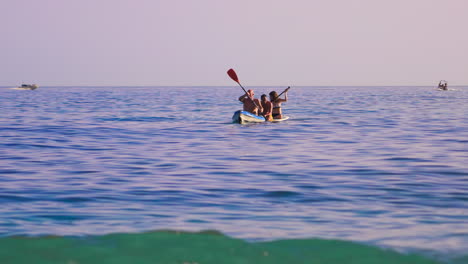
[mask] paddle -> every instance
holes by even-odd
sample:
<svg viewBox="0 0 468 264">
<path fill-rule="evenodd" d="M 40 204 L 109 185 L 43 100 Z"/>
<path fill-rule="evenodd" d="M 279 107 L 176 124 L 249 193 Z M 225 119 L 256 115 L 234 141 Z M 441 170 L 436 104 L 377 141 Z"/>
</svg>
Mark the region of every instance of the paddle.
<svg viewBox="0 0 468 264">
<path fill-rule="evenodd" d="M 260 108 L 254 100 L 249 95 L 245 89 L 240 83 L 238 77 L 236 73 L 233 69 L 229 69 L 227 72 L 227 73 L 231 79 L 238 83 L 239 85 L 247 95 L 250 100 L 254 103 L 256 107 Z"/>
<path fill-rule="evenodd" d="M 277 100 L 283 93 L 287 92 L 290 88 L 288 85 L 288 88 L 287 88 L 281 93 L 273 100 L 270 102 L 273 102 Z"/>
<path fill-rule="evenodd" d="M 227 73 L 230 77 L 233 80 L 239 84 L 239 85 L 247 95 L 248 95 L 247 91 L 244 88 L 240 83 L 238 77 L 236 73 L 233 69 L 229 69 L 227 72 Z"/>
</svg>

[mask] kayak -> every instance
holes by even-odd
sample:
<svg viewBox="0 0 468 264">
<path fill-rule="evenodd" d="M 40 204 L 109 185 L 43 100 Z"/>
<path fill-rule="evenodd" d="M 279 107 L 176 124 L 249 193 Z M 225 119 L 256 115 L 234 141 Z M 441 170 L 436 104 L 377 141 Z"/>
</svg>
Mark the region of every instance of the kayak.
<svg viewBox="0 0 468 264">
<path fill-rule="evenodd" d="M 235 112 L 232 118 L 233 123 L 243 124 L 252 123 L 258 123 L 265 122 L 266 120 L 264 117 L 255 115 L 247 111 L 239 110 Z"/>
<path fill-rule="evenodd" d="M 264 118 L 265 117 L 255 115 L 249 112 L 241 110 L 237 110 L 234 114 L 232 118 L 233 123 L 243 124 L 252 123 L 260 123 L 268 121 Z M 274 119 L 269 122 L 279 122 L 284 121 L 289 119 L 289 116 L 283 116 L 283 118 L 279 119 Z"/>
</svg>

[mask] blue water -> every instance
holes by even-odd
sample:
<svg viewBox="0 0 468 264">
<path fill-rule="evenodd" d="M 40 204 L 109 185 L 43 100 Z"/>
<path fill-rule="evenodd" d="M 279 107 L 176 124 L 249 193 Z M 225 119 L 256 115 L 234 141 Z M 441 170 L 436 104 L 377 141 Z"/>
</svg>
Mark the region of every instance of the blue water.
<svg viewBox="0 0 468 264">
<path fill-rule="evenodd" d="M 242 107 L 236 98 L 242 94 L 240 87 L 41 87 L 33 92 L 0 88 L 0 236 L 35 235 L 81 236 L 124 232 L 133 233 L 164 229 L 190 231 L 217 230 L 231 237 L 254 241 L 307 238 L 338 239 L 364 243 L 405 252 L 416 252 L 443 260 L 468 255 L 468 87 L 454 87 L 449 91 L 438 91 L 431 87 L 293 87 L 289 93 L 289 101 L 283 104 L 284 113 L 291 118 L 285 122 L 242 125 L 230 123 L 232 114 Z M 286 87 L 254 87 L 257 96 L 274 89 L 280 92 Z"/>
</svg>

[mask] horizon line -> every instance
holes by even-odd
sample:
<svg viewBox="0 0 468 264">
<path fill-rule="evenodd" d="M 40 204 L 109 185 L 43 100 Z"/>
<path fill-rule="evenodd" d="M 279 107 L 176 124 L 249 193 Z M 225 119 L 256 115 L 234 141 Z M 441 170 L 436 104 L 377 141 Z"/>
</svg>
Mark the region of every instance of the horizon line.
<svg viewBox="0 0 468 264">
<path fill-rule="evenodd" d="M 233 87 L 239 87 L 235 85 L 38 85 L 38 87 L 175 87 Z M 247 87 L 276 87 L 281 86 L 302 87 L 437 87 L 437 85 L 406 85 L 401 85 L 250 85 Z M 0 88 L 14 88 L 19 86 L 4 85 L 0 85 Z M 468 85 L 450 85 L 450 87 L 463 87 Z"/>
</svg>

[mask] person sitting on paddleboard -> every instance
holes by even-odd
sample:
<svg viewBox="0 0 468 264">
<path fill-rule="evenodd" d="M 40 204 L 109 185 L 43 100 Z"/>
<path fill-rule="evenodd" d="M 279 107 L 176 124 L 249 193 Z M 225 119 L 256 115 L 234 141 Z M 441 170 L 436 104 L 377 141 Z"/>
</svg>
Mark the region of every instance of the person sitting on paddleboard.
<svg viewBox="0 0 468 264">
<path fill-rule="evenodd" d="M 261 97 L 261 105 L 263 108 L 263 110 L 262 114 L 265 118 L 267 121 L 271 121 L 273 119 L 272 116 L 272 107 L 273 107 L 271 102 L 267 100 L 267 98 L 266 94 L 262 94 Z"/>
<path fill-rule="evenodd" d="M 284 92 L 285 98 L 283 99 L 279 98 L 279 97 L 276 91 L 272 91 L 269 93 L 270 99 L 271 102 L 273 107 L 272 110 L 272 115 L 273 119 L 283 119 L 281 107 L 281 103 L 286 102 L 287 102 L 288 98 L 287 93 L 290 88 L 289 86 Z"/>
<path fill-rule="evenodd" d="M 239 102 L 240 100 L 243 104 L 243 110 L 251 113 L 257 115 L 261 114 L 263 112 L 263 108 L 259 100 L 254 98 L 254 92 L 252 89 L 248 89 L 247 94 L 245 94 L 239 97 Z"/>
</svg>

